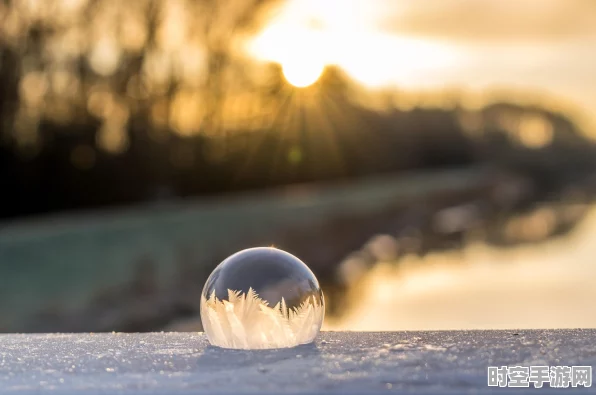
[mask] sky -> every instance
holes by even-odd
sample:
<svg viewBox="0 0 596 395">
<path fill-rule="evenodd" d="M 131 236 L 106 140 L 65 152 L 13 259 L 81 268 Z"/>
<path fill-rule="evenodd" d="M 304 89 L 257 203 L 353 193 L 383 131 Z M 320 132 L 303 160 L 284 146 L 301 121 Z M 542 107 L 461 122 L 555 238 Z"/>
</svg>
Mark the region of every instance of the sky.
<svg viewBox="0 0 596 395">
<path fill-rule="evenodd" d="M 289 76 L 303 85 L 315 80 L 325 64 L 336 64 L 358 81 L 371 88 L 397 87 L 408 90 L 429 90 L 456 87 L 473 92 L 502 89 L 531 93 L 579 109 L 577 116 L 587 116 L 596 105 L 596 50 L 596 2 L 591 0 L 291 0 L 286 2 L 272 20 L 252 42 L 249 49 L 257 58 L 280 62 Z"/>
<path fill-rule="evenodd" d="M 596 137 L 596 74 L 596 0 L 281 0 L 261 30 L 247 42 L 246 50 L 256 59 L 281 63 L 287 81 L 301 88 L 314 83 L 327 65 L 337 65 L 355 80 L 374 91 L 395 89 L 412 93 L 399 95 L 402 105 L 411 107 L 424 91 L 424 100 L 441 98 L 437 92 L 449 95 L 456 91 L 465 105 L 478 107 L 496 98 L 548 106 L 571 116 L 588 135 Z M 0 1 L 1 35 L 18 37 L 29 23 L 27 19 L 52 16 L 58 24 L 69 27 L 63 33 L 53 35 L 44 51 L 54 57 L 55 66 L 44 75 L 31 71 L 22 80 L 23 97 L 36 104 L 50 88 L 64 97 L 74 94 L 79 83 L 73 60 L 80 53 L 86 53 L 91 67 L 98 75 L 111 76 L 116 72 L 128 52 L 135 53 L 145 46 L 149 36 L 146 19 L 148 1 L 126 2 L 126 8 L 117 0 L 100 1 L 94 9 L 93 24 L 86 30 L 74 22 L 89 0 L 20 0 L 12 13 Z M 194 28 L 200 24 L 195 16 L 209 14 L 194 6 L 203 3 L 190 0 L 164 0 L 165 8 L 160 25 L 155 34 L 157 46 L 150 49 L 144 58 L 143 74 L 150 92 L 159 96 L 168 78 L 177 73 L 188 89 L 200 87 L 205 70 L 205 54 Z M 200 107 L 200 96 L 193 93 L 179 92 L 170 121 L 181 134 L 193 133 L 204 115 L 188 109 Z M 112 122 L 105 135 L 120 136 L 128 119 L 127 110 L 121 110 L 119 116 L 104 117 Z M 165 104 L 156 105 L 152 112 L 153 122 L 164 122 Z M 126 147 L 119 138 L 106 138 L 106 147 Z M 245 0 L 229 0 L 227 4 L 247 4 Z M 62 112 L 57 105 L 53 116 L 60 117 Z M 92 103 L 107 103 L 103 98 Z"/>
</svg>

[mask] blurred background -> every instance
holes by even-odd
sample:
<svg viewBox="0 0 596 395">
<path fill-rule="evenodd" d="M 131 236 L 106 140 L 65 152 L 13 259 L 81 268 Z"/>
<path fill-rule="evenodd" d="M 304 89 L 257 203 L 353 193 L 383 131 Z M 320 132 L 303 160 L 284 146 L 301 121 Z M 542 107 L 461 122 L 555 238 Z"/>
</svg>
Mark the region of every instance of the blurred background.
<svg viewBox="0 0 596 395">
<path fill-rule="evenodd" d="M 596 217 L 593 202 L 596 191 L 596 2 L 589 0 L 0 0 L 0 332 L 200 330 L 199 305 L 202 286 L 216 264 L 240 249 L 262 245 L 280 247 L 300 257 L 312 268 L 324 288 L 327 304 L 325 329 L 344 330 L 595 327 Z"/>
</svg>

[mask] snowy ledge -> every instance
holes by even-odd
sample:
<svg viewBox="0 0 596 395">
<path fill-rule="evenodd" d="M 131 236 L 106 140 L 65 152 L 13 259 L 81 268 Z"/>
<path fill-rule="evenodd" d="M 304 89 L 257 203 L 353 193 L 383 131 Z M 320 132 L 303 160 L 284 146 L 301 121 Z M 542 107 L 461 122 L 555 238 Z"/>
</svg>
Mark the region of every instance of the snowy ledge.
<svg viewBox="0 0 596 395">
<path fill-rule="evenodd" d="M 220 393 L 232 394 L 241 393 L 347 393 L 370 394 L 394 392 L 434 394 L 493 393 L 508 392 L 506 388 L 487 387 L 487 366 L 568 365 L 596 365 L 596 330 L 585 330 L 462 331 L 365 333 L 359 332 L 322 332 L 314 344 L 290 349 L 263 351 L 243 351 L 219 349 L 209 346 L 205 335 L 196 333 L 99 334 L 66 334 L 0 335 L 0 393 L 33 394 L 45 389 L 54 394 L 92 394 L 129 393 L 133 394 Z M 583 393 L 594 388 L 552 389 L 557 393 Z M 535 393 L 537 389 L 531 387 L 522 392 Z"/>
</svg>

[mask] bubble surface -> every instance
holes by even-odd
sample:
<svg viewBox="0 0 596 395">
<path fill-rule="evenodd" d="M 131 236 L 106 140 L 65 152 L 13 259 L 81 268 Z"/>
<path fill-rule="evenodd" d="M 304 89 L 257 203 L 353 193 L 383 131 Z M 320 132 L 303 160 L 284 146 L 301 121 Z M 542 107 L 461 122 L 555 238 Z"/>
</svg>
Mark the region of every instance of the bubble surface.
<svg viewBox="0 0 596 395">
<path fill-rule="evenodd" d="M 262 349 L 291 347 L 312 342 L 320 331 L 324 316 L 324 296 L 316 278 L 310 269 L 298 258 L 284 251 L 274 248 L 261 247 L 243 250 L 229 257 L 219 264 L 209 277 L 203 289 L 201 300 L 201 319 L 204 330 L 211 344 L 220 347 L 242 349 Z"/>
</svg>

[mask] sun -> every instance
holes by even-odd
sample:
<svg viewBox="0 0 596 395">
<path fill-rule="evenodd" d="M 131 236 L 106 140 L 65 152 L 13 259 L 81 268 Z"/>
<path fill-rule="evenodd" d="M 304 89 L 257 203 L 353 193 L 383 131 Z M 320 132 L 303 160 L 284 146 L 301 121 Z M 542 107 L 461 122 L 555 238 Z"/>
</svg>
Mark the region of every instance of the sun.
<svg viewBox="0 0 596 395">
<path fill-rule="evenodd" d="M 308 87 L 316 82 L 323 73 L 325 66 L 329 63 L 326 48 L 326 38 L 321 32 L 313 31 L 303 27 L 285 26 L 281 24 L 273 24 L 251 43 L 251 50 L 259 59 L 274 62 L 281 65 L 283 75 L 288 83 L 298 88 Z"/>
<path fill-rule="evenodd" d="M 315 83 L 323 73 L 325 67 L 324 63 L 316 61 L 312 59 L 306 59 L 298 60 L 299 59 L 282 62 L 282 68 L 283 74 L 287 82 L 296 87 L 301 88 L 307 87 Z"/>
<path fill-rule="evenodd" d="M 389 9 L 377 2 L 362 0 L 287 0 L 283 9 L 264 29 L 249 41 L 248 50 L 255 59 L 280 64 L 285 78 L 289 84 L 299 88 L 308 87 L 317 81 L 327 65 L 337 66 L 355 81 L 368 88 L 398 87 L 417 88 L 441 81 L 456 69 L 468 55 L 456 46 L 429 39 L 387 32 L 381 27 Z"/>
</svg>

